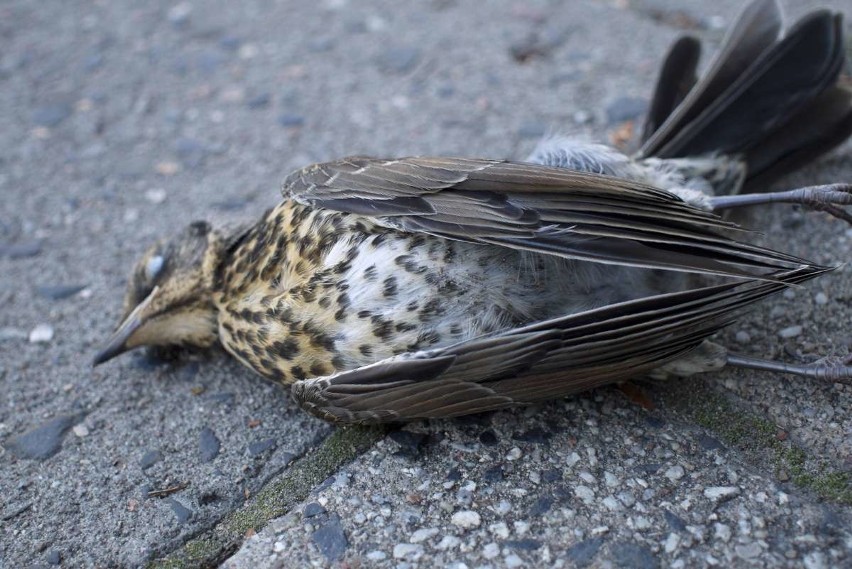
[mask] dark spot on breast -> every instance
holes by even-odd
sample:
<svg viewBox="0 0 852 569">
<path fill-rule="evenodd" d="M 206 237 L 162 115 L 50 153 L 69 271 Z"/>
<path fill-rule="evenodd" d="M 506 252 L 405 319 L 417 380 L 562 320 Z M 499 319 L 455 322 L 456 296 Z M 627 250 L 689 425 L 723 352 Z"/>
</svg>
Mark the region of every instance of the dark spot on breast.
<svg viewBox="0 0 852 569">
<path fill-rule="evenodd" d="M 435 285 L 440 281 L 439 276 L 437 273 L 431 272 L 425 275 L 424 279 L 428 285 Z"/>
<path fill-rule="evenodd" d="M 426 321 L 435 316 L 443 314 L 446 310 L 441 305 L 439 299 L 430 299 L 423 307 L 419 313 L 418 316 L 421 321 Z"/>
<path fill-rule="evenodd" d="M 345 273 L 350 270 L 352 265 L 351 261 L 345 260 L 346 261 L 341 261 L 336 264 L 333 268 L 333 273 L 340 275 Z"/>
<path fill-rule="evenodd" d="M 383 233 L 375 235 L 372 241 L 372 246 L 375 247 L 379 247 L 386 239 L 386 234 Z"/>
<path fill-rule="evenodd" d="M 406 311 L 412 312 L 417 311 L 419 307 L 419 302 L 417 301 L 411 301 L 406 307 Z"/>
<path fill-rule="evenodd" d="M 373 316 L 373 325 L 372 332 L 374 336 L 386 341 L 391 337 L 393 329 L 393 322 L 386 320 L 379 316 Z"/>
<path fill-rule="evenodd" d="M 309 321 L 304 324 L 302 328 L 303 333 L 308 336 L 311 345 L 324 349 L 328 351 L 333 351 L 335 342 L 333 338 L 329 335 L 317 328 L 313 323 Z"/>
<path fill-rule="evenodd" d="M 448 241 L 445 243 L 446 247 L 444 257 L 444 263 L 451 264 L 454 260 L 456 255 L 455 246 L 452 242 Z"/>
<path fill-rule="evenodd" d="M 364 270 L 363 276 L 365 280 L 369 282 L 373 282 L 376 278 L 378 273 L 375 265 L 371 265 L 371 266 Z"/>
<path fill-rule="evenodd" d="M 284 340 L 274 342 L 271 346 L 271 351 L 278 356 L 287 360 L 293 359 L 300 351 L 299 345 L 297 340 L 293 338 L 287 338 Z"/>
<path fill-rule="evenodd" d="M 417 340 L 418 344 L 422 344 L 431 345 L 437 344 L 441 340 L 441 336 L 435 330 L 424 332 L 419 335 Z"/>
<path fill-rule="evenodd" d="M 341 308 L 345 308 L 351 305 L 351 301 L 348 295 L 344 292 L 337 297 L 337 303 Z"/>
<path fill-rule="evenodd" d="M 462 328 L 460 324 L 456 323 L 455 323 L 450 326 L 450 334 L 455 335 L 460 335 L 462 332 Z"/>
<path fill-rule="evenodd" d="M 310 373 L 312 377 L 317 377 L 327 375 L 328 371 L 326 366 L 320 363 L 313 363 L 310 368 Z"/>
<path fill-rule="evenodd" d="M 397 279 L 393 276 L 392 276 L 385 279 L 383 283 L 383 289 L 382 293 L 384 297 L 388 298 L 392 298 L 396 296 L 398 292 Z"/>
<path fill-rule="evenodd" d="M 325 296 L 321 298 L 320 299 L 318 303 L 321 308 L 325 309 L 329 308 L 331 304 L 331 300 L 329 296 Z"/>
<path fill-rule="evenodd" d="M 421 234 L 416 234 L 409 240 L 408 249 L 410 251 L 425 244 L 426 239 L 425 235 Z"/>
<path fill-rule="evenodd" d="M 404 322 L 400 322 L 395 325 L 396 331 L 401 332 L 406 332 L 411 331 L 417 328 L 417 325 L 410 323 Z"/>
<path fill-rule="evenodd" d="M 293 366 L 290 370 L 291 375 L 297 380 L 304 380 L 307 376 L 302 367 L 297 365 L 298 366 Z"/>
<path fill-rule="evenodd" d="M 319 240 L 318 247 L 318 253 L 323 254 L 327 252 L 337 241 L 339 237 L 334 233 L 328 232 L 321 235 Z"/>
<path fill-rule="evenodd" d="M 334 317 L 337 322 L 343 322 L 347 319 L 348 313 L 347 308 L 343 307 L 343 308 L 338 309 L 335 313 Z"/>
<path fill-rule="evenodd" d="M 372 312 L 368 310 L 362 310 L 357 313 L 358 318 L 362 319 L 369 318 L 372 316 Z"/>
<path fill-rule="evenodd" d="M 369 357 L 373 355 L 373 347 L 370 345 L 364 344 L 360 346 L 359 347 L 359 352 L 363 355 Z"/>
<path fill-rule="evenodd" d="M 345 360 L 342 356 L 338 354 L 333 357 L 331 361 L 332 365 L 336 370 L 340 371 L 345 369 Z"/>
<path fill-rule="evenodd" d="M 307 303 L 311 303 L 315 302 L 316 298 L 316 290 L 312 287 L 305 287 L 301 292 L 302 299 Z"/>
</svg>

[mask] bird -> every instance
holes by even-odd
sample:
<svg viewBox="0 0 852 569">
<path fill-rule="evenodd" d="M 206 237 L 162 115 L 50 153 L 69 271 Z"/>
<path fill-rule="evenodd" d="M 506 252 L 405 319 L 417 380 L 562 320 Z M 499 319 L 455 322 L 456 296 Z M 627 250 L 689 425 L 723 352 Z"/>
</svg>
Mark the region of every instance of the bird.
<svg viewBox="0 0 852 569">
<path fill-rule="evenodd" d="M 232 356 L 264 378 L 286 385 L 304 410 L 336 424 L 365 424 L 460 416 L 538 402 L 640 377 L 683 377 L 733 366 L 795 374 L 829 382 L 851 383 L 852 367 L 843 363 L 796 365 L 737 355 L 711 338 L 755 302 L 834 270 L 791 255 L 748 243 L 751 234 L 718 214 L 733 208 L 783 202 L 800 204 L 851 222 L 852 185 L 839 183 L 766 193 L 769 184 L 837 146 L 852 133 L 852 93 L 839 82 L 845 47 L 840 13 L 816 9 L 785 29 L 777 0 L 754 0 L 745 7 L 704 76 L 696 78 L 701 43 L 690 36 L 677 41 L 664 59 L 637 151 L 629 155 L 610 147 L 558 136 L 545 138 L 525 161 L 443 157 L 376 158 L 355 156 L 298 169 L 283 180 L 283 200 L 255 222 L 224 230 L 200 221 L 150 247 L 132 269 L 119 325 L 94 360 L 95 366 L 140 346 L 223 347 Z"/>
</svg>

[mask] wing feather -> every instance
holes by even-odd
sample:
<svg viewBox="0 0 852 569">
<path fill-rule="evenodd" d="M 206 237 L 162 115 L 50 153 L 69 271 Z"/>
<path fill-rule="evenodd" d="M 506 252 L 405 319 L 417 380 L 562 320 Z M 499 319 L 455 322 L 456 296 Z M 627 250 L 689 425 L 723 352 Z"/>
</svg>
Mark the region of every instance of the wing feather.
<svg viewBox="0 0 852 569">
<path fill-rule="evenodd" d="M 450 239 L 487 244 L 586 261 L 744 277 L 761 275 L 776 270 L 789 270 L 808 265 L 803 259 L 736 241 L 721 232 L 737 227 L 712 214 L 689 205 L 673 194 L 631 180 L 534 164 L 480 159 L 415 157 L 386 160 L 353 156 L 336 162 L 313 165 L 289 175 L 284 183 L 284 196 L 311 206 L 373 217 L 376 223 L 409 232 L 422 232 Z"/>
<path fill-rule="evenodd" d="M 774 280 L 748 280 L 644 298 L 587 311 L 469 340 L 449 347 L 397 356 L 349 371 L 296 383 L 292 388 L 293 396 L 305 409 L 325 419 L 347 423 L 364 423 L 454 416 L 517 405 L 562 396 L 639 376 L 678 358 L 687 356 L 711 335 L 733 321 L 735 313 L 762 298 L 824 273 L 825 269 L 810 267 L 774 275 Z"/>
</svg>

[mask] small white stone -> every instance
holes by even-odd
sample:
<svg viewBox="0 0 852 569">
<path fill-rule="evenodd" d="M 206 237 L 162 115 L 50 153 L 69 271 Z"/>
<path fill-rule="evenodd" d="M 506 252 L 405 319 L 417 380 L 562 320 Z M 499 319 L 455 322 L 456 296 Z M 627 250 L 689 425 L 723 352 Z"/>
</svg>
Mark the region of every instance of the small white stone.
<svg viewBox="0 0 852 569">
<path fill-rule="evenodd" d="M 505 516 L 507 514 L 511 511 L 512 507 L 511 503 L 506 500 L 501 500 L 497 505 L 493 507 L 495 513 L 501 516 Z"/>
<path fill-rule="evenodd" d="M 815 295 L 814 299 L 816 304 L 821 305 L 825 305 L 828 303 L 828 299 L 827 295 L 823 292 L 819 292 Z"/>
<path fill-rule="evenodd" d="M 598 526 L 596 527 L 595 527 L 590 530 L 590 534 L 593 536 L 598 536 L 603 535 L 609 533 L 611 527 L 607 526 Z"/>
<path fill-rule="evenodd" d="M 492 524 L 488 526 L 489 531 L 496 536 L 502 539 L 507 539 L 509 535 L 509 531 L 506 523 L 502 522 L 498 522 Z"/>
<path fill-rule="evenodd" d="M 393 557 L 397 559 L 407 559 L 414 560 L 418 559 L 423 555 L 424 549 L 422 545 L 418 544 L 399 543 L 394 546 L 393 553 Z"/>
<path fill-rule="evenodd" d="M 286 544 L 282 541 L 276 541 L 273 545 L 273 551 L 277 553 L 279 553 L 285 550 L 286 548 Z"/>
<path fill-rule="evenodd" d="M 412 533 L 409 539 L 410 543 L 419 543 L 431 538 L 438 534 L 439 532 L 438 528 L 421 528 Z"/>
<path fill-rule="evenodd" d="M 612 496 L 608 496 L 602 500 L 603 505 L 610 511 L 617 511 L 622 508 L 621 504 Z"/>
<path fill-rule="evenodd" d="M 177 24 L 184 23 L 189 17 L 192 11 L 192 5 L 187 2 L 182 2 L 177 4 L 170 9 L 169 10 L 167 15 L 170 22 Z"/>
<path fill-rule="evenodd" d="M 378 550 L 374 550 L 366 554 L 367 559 L 374 561 L 381 561 L 387 559 L 387 554 L 382 551 Z"/>
<path fill-rule="evenodd" d="M 680 543 L 681 539 L 679 535 L 675 533 L 670 533 L 667 538 L 664 544 L 664 548 L 665 552 L 670 554 L 674 552 L 678 547 Z"/>
<path fill-rule="evenodd" d="M 826 569 L 828 566 L 824 553 L 820 551 L 813 551 L 803 556 L 803 563 L 806 569 Z"/>
<path fill-rule="evenodd" d="M 736 554 L 744 559 L 752 559 L 757 557 L 760 555 L 761 551 L 760 545 L 756 542 L 752 542 L 748 544 L 740 545 L 735 546 L 735 550 Z"/>
<path fill-rule="evenodd" d="M 743 344 L 747 344 L 751 342 L 751 337 L 749 333 L 743 330 L 739 330 L 736 334 L 735 338 L 738 343 Z"/>
<path fill-rule="evenodd" d="M 29 343 L 45 343 L 49 342 L 53 339 L 54 333 L 53 327 L 48 324 L 38 324 L 29 332 Z"/>
<path fill-rule="evenodd" d="M 739 494 L 739 488 L 735 486 L 719 486 L 717 487 L 709 487 L 704 489 L 703 493 L 706 498 L 714 500 L 719 500 L 732 497 Z"/>
<path fill-rule="evenodd" d="M 523 566 L 524 562 L 518 555 L 514 554 L 510 554 L 504 558 L 504 562 L 508 568 L 512 569 Z"/>
<path fill-rule="evenodd" d="M 726 543 L 730 540 L 732 534 L 730 526 L 725 524 L 717 523 L 714 526 L 715 533 L 715 537 L 720 540 Z"/>
<path fill-rule="evenodd" d="M 78 437 L 82 438 L 88 436 L 89 432 L 88 428 L 82 424 L 76 424 L 72 429 L 73 433 Z"/>
<path fill-rule="evenodd" d="M 571 467 L 581 460 L 581 459 L 580 455 L 576 452 L 572 452 L 572 454 L 567 457 L 565 461 L 566 465 L 566 466 Z"/>
<path fill-rule="evenodd" d="M 457 547 L 461 544 L 461 540 L 454 536 L 448 535 L 443 537 L 436 547 L 440 550 L 445 550 Z"/>
<path fill-rule="evenodd" d="M 514 522 L 513 523 L 514 530 L 516 534 L 520 536 L 524 535 L 528 532 L 530 528 L 530 524 L 528 522 L 519 520 Z"/>
<path fill-rule="evenodd" d="M 497 543 L 492 542 L 484 546 L 482 554 L 485 559 L 492 559 L 500 554 L 500 549 Z"/>
<path fill-rule="evenodd" d="M 575 495 L 586 504 L 590 504 L 594 501 L 595 495 L 594 491 L 590 488 L 583 485 L 578 485 L 574 490 Z"/>
<path fill-rule="evenodd" d="M 474 528 L 479 526 L 481 522 L 481 517 L 477 512 L 469 510 L 465 510 L 454 513 L 450 521 L 455 525 L 464 528 Z"/>
<path fill-rule="evenodd" d="M 238 56 L 242 59 L 251 59 L 257 56 L 259 52 L 259 48 L 254 44 L 250 43 L 246 43 L 241 46 L 238 50 Z"/>
<path fill-rule="evenodd" d="M 787 327 L 779 331 L 778 334 L 781 338 L 788 339 L 797 337 L 802 334 L 803 328 L 801 325 L 796 325 Z"/>
<path fill-rule="evenodd" d="M 579 479 L 580 478 L 587 483 L 592 484 L 596 483 L 596 478 L 590 473 L 587 471 L 581 471 L 578 475 Z"/>
<path fill-rule="evenodd" d="M 647 529 L 651 527 L 651 523 L 649 519 L 643 516 L 637 516 L 634 521 L 634 527 L 638 530 L 643 530 Z"/>
<path fill-rule="evenodd" d="M 165 190 L 161 188 L 156 188 L 145 191 L 145 197 L 150 203 L 155 204 L 161 204 L 166 200 L 167 194 Z"/>
<path fill-rule="evenodd" d="M 508 461 L 514 461 L 518 459 L 522 456 L 522 452 L 519 447 L 514 447 L 506 454 L 505 459 Z"/>
<path fill-rule="evenodd" d="M 664 475 L 672 481 L 676 481 L 680 479 L 685 475 L 685 471 L 683 467 L 679 465 L 675 465 L 667 469 Z"/>
</svg>

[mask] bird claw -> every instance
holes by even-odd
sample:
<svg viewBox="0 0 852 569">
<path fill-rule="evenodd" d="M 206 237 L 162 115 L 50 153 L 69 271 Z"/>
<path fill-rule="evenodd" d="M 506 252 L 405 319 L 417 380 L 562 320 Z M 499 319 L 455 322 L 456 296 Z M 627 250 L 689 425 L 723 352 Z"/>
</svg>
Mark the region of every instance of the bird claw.
<svg viewBox="0 0 852 569">
<path fill-rule="evenodd" d="M 814 186 L 793 190 L 793 192 L 801 192 L 800 204 L 807 209 L 827 213 L 852 225 L 852 215 L 840 206 L 845 206 L 852 205 L 852 185 L 848 184 L 832 184 L 824 186 Z"/>
<path fill-rule="evenodd" d="M 833 184 L 804 187 L 786 191 L 710 197 L 710 205 L 714 211 L 739 207 L 769 204 L 774 203 L 786 203 L 795 204 L 811 210 L 825 212 L 852 225 L 852 215 L 842 207 L 852 205 L 852 184 L 837 183 Z"/>
</svg>

